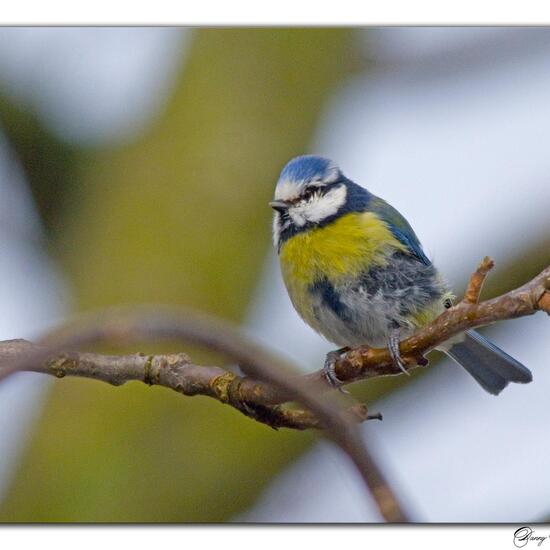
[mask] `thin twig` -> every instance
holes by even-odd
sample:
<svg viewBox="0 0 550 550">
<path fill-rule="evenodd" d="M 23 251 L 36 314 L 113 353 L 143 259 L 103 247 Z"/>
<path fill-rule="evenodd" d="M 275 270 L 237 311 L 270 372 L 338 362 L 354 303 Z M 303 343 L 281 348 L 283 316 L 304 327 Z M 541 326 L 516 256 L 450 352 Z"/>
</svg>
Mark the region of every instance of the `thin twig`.
<svg viewBox="0 0 550 550">
<path fill-rule="evenodd" d="M 485 257 L 471 277 L 463 299 L 464 302 L 470 304 L 475 304 L 479 302 L 482 287 L 489 272 L 494 266 L 494 262 L 490 257 Z"/>
</svg>

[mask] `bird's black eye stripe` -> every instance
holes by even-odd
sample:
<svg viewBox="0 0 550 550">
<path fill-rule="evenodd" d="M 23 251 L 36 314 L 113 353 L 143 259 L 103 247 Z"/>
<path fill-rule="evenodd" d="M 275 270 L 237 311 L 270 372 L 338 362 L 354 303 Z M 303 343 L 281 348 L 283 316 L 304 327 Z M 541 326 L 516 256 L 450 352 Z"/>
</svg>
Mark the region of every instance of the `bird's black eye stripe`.
<svg viewBox="0 0 550 550">
<path fill-rule="evenodd" d="M 308 200 L 316 193 L 321 196 L 325 194 L 330 190 L 342 183 L 340 179 L 337 181 L 326 184 L 320 185 L 314 185 L 316 184 L 311 185 L 305 189 L 301 196 L 302 200 Z"/>
</svg>

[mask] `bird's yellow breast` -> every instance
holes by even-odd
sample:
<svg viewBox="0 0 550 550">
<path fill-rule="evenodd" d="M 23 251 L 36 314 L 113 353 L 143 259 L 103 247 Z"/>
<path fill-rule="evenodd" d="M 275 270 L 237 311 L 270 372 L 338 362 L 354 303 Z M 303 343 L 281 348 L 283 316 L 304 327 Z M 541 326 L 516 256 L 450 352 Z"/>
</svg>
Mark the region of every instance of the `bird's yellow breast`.
<svg viewBox="0 0 550 550">
<path fill-rule="evenodd" d="M 283 277 L 290 292 L 298 287 L 308 286 L 321 279 L 336 281 L 342 278 L 351 278 L 375 265 L 383 264 L 389 248 L 405 250 L 405 246 L 395 238 L 385 223 L 372 212 L 358 213 L 353 212 L 344 215 L 328 225 L 299 233 L 286 241 L 282 246 L 280 252 L 280 259 Z"/>
</svg>

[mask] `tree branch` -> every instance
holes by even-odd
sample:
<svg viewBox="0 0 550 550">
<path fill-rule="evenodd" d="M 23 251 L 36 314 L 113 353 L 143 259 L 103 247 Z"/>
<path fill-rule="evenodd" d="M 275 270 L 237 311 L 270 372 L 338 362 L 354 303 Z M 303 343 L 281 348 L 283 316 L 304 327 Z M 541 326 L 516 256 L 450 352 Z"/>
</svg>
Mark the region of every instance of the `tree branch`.
<svg viewBox="0 0 550 550">
<path fill-rule="evenodd" d="M 203 345 L 237 362 L 257 380 L 289 397 L 285 401 L 296 401 L 306 406 L 306 411 L 295 413 L 288 409 L 253 398 L 249 400 L 239 393 L 242 379 L 221 369 L 215 370 L 213 378 L 202 379 L 202 387 L 210 394 L 225 399 L 237 392 L 238 400 L 245 403 L 243 411 L 257 419 L 262 419 L 266 410 L 296 427 L 322 427 L 326 436 L 331 438 L 354 463 L 385 521 L 404 522 L 408 519 L 390 486 L 363 441 L 357 425 L 358 406 L 343 412 L 330 395 L 324 395 L 321 385 L 293 375 L 289 364 L 250 341 L 234 328 L 220 320 L 169 308 L 143 307 L 111 311 L 85 317 L 51 334 L 43 340 L 41 346 L 32 346 L 23 354 L 13 353 L 14 348 L 27 344 L 20 341 L 11 341 L 11 359 L 7 358 L 0 372 L 0 380 L 18 371 L 38 369 L 37 365 L 44 365 L 55 374 L 63 376 L 69 374 L 68 365 L 79 366 L 75 360 L 83 355 L 88 373 L 92 373 L 95 364 L 90 354 L 74 354 L 74 350 L 98 343 L 125 344 L 129 342 L 157 341 L 161 339 L 182 340 Z M 167 385 L 178 384 L 178 371 L 185 367 L 188 375 L 191 367 L 186 356 L 184 363 L 175 368 L 162 355 L 158 366 L 145 356 L 136 355 L 123 358 L 127 362 L 129 379 L 141 379 L 147 382 L 165 381 Z M 119 367 L 124 363 L 102 358 L 105 373 L 95 376 L 102 380 L 120 382 L 114 363 Z M 194 371 L 197 376 L 205 374 Z M 181 388 L 190 386 L 181 383 Z"/>
<path fill-rule="evenodd" d="M 318 419 L 311 411 L 276 405 L 265 405 L 260 402 L 244 402 L 237 389 L 243 378 L 225 369 L 214 366 L 202 366 L 193 364 L 186 353 L 154 355 L 140 353 L 129 355 L 108 355 L 80 352 L 64 352 L 39 364 L 32 365 L 26 370 L 62 378 L 66 376 L 79 377 L 102 381 L 114 386 L 120 386 L 129 381 L 140 381 L 152 386 L 156 385 L 168 388 L 186 396 L 201 395 L 211 397 L 224 404 L 228 404 L 247 416 L 276 429 L 283 427 L 301 430 L 322 427 Z M 45 347 L 20 339 L 0 342 L 0 366 L 30 353 L 47 352 Z M 369 415 L 366 406 L 361 404 L 354 404 L 342 412 L 350 421 L 361 422 L 371 419 L 380 419 L 379 415 Z"/>
<path fill-rule="evenodd" d="M 343 408 L 326 392 L 330 388 L 322 370 L 305 376 L 292 375 L 292 366 L 247 339 L 238 331 L 218 320 L 170 309 L 135 308 L 129 311 L 106 312 L 84 319 L 50 335 L 39 346 L 20 339 L 0 342 L 0 380 L 17 371 L 30 370 L 60 377 L 79 376 L 119 385 L 129 380 L 139 380 L 152 385 L 160 385 L 187 395 L 205 395 L 232 406 L 244 414 L 274 428 L 287 427 L 295 429 L 324 428 L 330 436 L 350 457 L 356 465 L 386 521 L 408 521 L 391 489 L 361 439 L 355 425 L 370 418 L 364 405 L 356 404 Z M 523 286 L 491 300 L 479 302 L 482 285 L 494 262 L 486 257 L 471 278 L 463 300 L 447 310 L 431 323 L 400 344 L 401 356 L 409 369 L 426 364 L 424 355 L 465 330 L 542 311 L 550 314 L 550 267 Z M 101 342 L 122 343 L 150 341 L 163 338 L 185 340 L 218 352 L 237 362 L 249 376 L 242 377 L 219 367 L 194 365 L 186 354 L 113 356 L 73 351 L 88 345 Z M 402 371 L 394 365 L 388 350 L 360 347 L 347 352 L 335 365 L 335 372 L 342 385 L 377 376 L 398 374 Z M 307 408 L 298 409 L 282 404 L 290 401 L 301 402 Z"/>
</svg>

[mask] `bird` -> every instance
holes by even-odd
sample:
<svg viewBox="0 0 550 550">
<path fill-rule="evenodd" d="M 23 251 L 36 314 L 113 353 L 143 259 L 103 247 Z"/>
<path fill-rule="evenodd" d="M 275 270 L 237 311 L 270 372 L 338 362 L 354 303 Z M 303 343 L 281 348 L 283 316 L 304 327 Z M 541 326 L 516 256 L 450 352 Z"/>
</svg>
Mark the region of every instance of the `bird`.
<svg viewBox="0 0 550 550">
<path fill-rule="evenodd" d="M 342 386 L 334 371 L 335 360 L 356 346 L 387 347 L 395 365 L 408 374 L 399 352 L 399 342 L 430 322 L 451 306 L 454 297 L 445 280 L 425 253 L 419 239 L 406 219 L 387 202 L 347 178 L 332 160 L 316 155 L 303 155 L 292 159 L 283 168 L 276 184 L 273 199 L 269 204 L 273 211 L 273 242 L 278 254 L 282 276 L 292 304 L 302 319 L 318 333 L 340 348 L 327 354 L 324 369 L 327 379 L 336 387 Z M 489 394 L 498 395 L 510 382 L 527 383 L 533 381 L 530 370 L 474 330 L 469 330 L 439 348 L 465 369 Z"/>
</svg>

